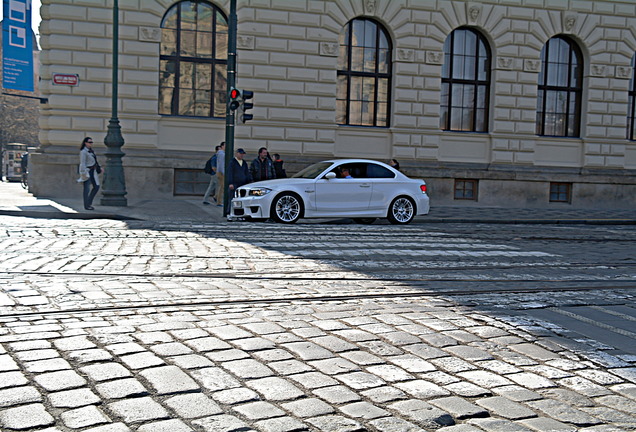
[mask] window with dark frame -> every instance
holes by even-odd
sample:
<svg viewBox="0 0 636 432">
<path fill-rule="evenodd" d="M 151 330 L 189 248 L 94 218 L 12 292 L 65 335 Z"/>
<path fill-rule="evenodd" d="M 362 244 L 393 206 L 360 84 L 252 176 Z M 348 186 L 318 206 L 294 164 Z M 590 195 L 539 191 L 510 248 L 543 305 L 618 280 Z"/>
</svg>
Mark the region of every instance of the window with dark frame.
<svg viewBox="0 0 636 432">
<path fill-rule="evenodd" d="M 478 184 L 478 180 L 456 179 L 454 189 L 454 200 L 477 200 Z"/>
<path fill-rule="evenodd" d="M 210 181 L 210 176 L 202 170 L 194 169 L 174 169 L 174 195 L 176 196 L 180 195 L 189 196 L 202 196 L 206 191 Z"/>
<path fill-rule="evenodd" d="M 550 202 L 554 202 L 571 203 L 571 195 L 572 185 L 571 183 L 555 182 L 550 182 Z"/>
<path fill-rule="evenodd" d="M 440 129 L 451 131 L 482 132 L 488 132 L 488 116 L 489 106 L 491 57 L 489 45 L 484 36 L 472 28 L 460 28 L 453 31 L 447 38 L 444 45 L 444 62 L 442 70 L 442 86 L 440 116 Z"/>
<path fill-rule="evenodd" d="M 581 51 L 575 42 L 564 36 L 555 36 L 546 43 L 541 52 L 541 59 L 542 63 L 539 76 L 536 123 L 536 134 L 543 136 L 568 137 L 580 137 L 582 83 L 583 79 L 583 59 Z"/>
<path fill-rule="evenodd" d="M 227 60 L 228 28 L 227 19 L 221 10 L 207 1 L 192 0 L 178 2 L 168 9 L 161 23 L 162 35 L 160 51 L 159 90 L 159 114 L 175 116 L 210 117 L 224 117 L 226 112 L 227 88 Z"/>
<path fill-rule="evenodd" d="M 389 35 L 382 25 L 373 20 L 366 18 L 358 18 L 348 22 L 340 35 L 340 47 L 337 70 L 337 108 L 336 117 L 337 123 L 343 125 L 389 127 L 390 109 L 390 98 L 392 63 L 391 55 L 392 47 Z"/>
<path fill-rule="evenodd" d="M 627 139 L 632 140 L 636 140 L 636 54 L 633 55 L 632 62 L 632 74 L 629 87 L 628 100 L 629 98 L 628 115 L 628 122 Z"/>
</svg>

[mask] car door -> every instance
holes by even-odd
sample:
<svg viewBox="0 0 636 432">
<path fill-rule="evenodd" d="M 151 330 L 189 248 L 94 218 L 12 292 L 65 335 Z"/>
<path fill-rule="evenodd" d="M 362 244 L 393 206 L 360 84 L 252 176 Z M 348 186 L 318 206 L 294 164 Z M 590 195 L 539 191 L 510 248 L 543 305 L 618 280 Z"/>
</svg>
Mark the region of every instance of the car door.
<svg viewBox="0 0 636 432">
<path fill-rule="evenodd" d="M 395 195 L 400 186 L 397 184 L 396 175 L 391 170 L 378 164 L 373 164 L 368 164 L 367 175 L 372 185 L 372 194 L 370 202 L 369 209 L 373 211 L 388 209 L 390 202 Z"/>
<path fill-rule="evenodd" d="M 353 178 L 344 178 L 338 177 L 331 179 L 322 178 L 317 180 L 316 185 L 316 203 L 318 212 L 331 215 L 345 215 L 349 213 L 353 214 L 368 211 L 369 203 L 371 198 L 372 190 L 371 182 L 366 177 L 366 164 L 348 164 L 344 163 L 330 171 L 335 172 L 339 172 L 341 167 L 346 166 L 350 167 Z"/>
</svg>

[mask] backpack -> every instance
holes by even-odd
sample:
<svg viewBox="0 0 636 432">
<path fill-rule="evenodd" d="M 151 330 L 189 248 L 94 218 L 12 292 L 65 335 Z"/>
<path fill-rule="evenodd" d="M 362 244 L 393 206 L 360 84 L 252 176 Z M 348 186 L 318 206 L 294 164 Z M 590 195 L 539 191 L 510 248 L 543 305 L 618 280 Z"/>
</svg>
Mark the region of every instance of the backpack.
<svg viewBox="0 0 636 432">
<path fill-rule="evenodd" d="M 204 172 L 213 176 L 214 172 L 212 168 L 216 166 L 216 154 L 206 161 L 204 168 Z"/>
</svg>

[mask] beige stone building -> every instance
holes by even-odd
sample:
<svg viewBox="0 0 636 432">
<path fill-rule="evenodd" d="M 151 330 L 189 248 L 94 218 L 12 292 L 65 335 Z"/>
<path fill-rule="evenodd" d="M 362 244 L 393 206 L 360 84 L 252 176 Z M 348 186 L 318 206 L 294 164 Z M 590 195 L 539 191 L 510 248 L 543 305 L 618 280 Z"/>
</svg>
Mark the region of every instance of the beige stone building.
<svg viewBox="0 0 636 432">
<path fill-rule="evenodd" d="M 312 161 L 335 157 L 362 157 L 382 160 L 397 159 L 407 174 L 427 180 L 433 205 L 633 207 L 636 194 L 636 138 L 634 126 L 634 55 L 636 51 L 636 3 L 632 0 L 484 0 L 238 0 L 238 87 L 254 91 L 254 120 L 236 126 L 236 144 L 253 157 L 261 145 L 284 157 L 289 171 L 295 171 Z M 208 178 L 200 171 L 214 146 L 225 138 L 227 22 L 230 1 L 120 0 L 119 116 L 125 141 L 123 149 L 128 197 L 169 197 L 197 193 Z M 41 93 L 49 102 L 41 109 L 41 152 L 33 156 L 33 191 L 38 195 L 81 194 L 75 183 L 79 145 L 85 135 L 103 142 L 111 108 L 112 4 L 107 0 L 43 0 L 41 14 Z M 78 86 L 53 85 L 53 74 L 77 74 Z"/>
</svg>

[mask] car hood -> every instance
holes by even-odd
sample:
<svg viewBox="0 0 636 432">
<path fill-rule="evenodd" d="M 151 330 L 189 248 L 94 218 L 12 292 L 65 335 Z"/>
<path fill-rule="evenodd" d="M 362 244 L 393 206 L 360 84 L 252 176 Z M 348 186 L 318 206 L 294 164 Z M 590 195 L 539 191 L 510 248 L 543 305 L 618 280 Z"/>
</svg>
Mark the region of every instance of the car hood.
<svg viewBox="0 0 636 432">
<path fill-rule="evenodd" d="M 247 188 L 264 187 L 276 190 L 285 187 L 292 185 L 311 183 L 315 182 L 315 179 L 295 178 L 283 178 L 281 179 L 277 179 L 261 181 L 250 183 L 241 187 L 242 188 Z"/>
</svg>

